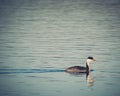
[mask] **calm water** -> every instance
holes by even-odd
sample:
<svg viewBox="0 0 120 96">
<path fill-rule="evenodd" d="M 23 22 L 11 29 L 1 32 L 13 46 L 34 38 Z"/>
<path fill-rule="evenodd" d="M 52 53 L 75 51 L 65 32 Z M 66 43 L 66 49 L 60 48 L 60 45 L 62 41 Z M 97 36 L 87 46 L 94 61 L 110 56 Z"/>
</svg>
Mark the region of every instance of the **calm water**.
<svg viewBox="0 0 120 96">
<path fill-rule="evenodd" d="M 120 96 L 120 82 L 119 84 L 120 78 L 120 40 L 120 0 L 0 0 L 0 96 Z M 77 75 L 64 72 L 64 69 L 70 66 L 79 65 L 85 66 L 85 61 L 88 56 L 92 56 L 98 61 L 91 65 L 93 70 L 87 77 L 86 74 L 81 74 Z"/>
</svg>

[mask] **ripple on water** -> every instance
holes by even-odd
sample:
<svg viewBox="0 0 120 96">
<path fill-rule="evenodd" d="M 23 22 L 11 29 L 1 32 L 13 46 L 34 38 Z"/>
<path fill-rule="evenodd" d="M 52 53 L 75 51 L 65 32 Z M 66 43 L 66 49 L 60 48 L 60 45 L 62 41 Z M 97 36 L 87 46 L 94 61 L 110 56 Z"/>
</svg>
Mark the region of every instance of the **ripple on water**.
<svg viewBox="0 0 120 96">
<path fill-rule="evenodd" d="M 40 73 L 53 72 L 64 72 L 64 70 L 60 69 L 0 69 L 0 74 L 12 74 L 25 73 Z"/>
</svg>

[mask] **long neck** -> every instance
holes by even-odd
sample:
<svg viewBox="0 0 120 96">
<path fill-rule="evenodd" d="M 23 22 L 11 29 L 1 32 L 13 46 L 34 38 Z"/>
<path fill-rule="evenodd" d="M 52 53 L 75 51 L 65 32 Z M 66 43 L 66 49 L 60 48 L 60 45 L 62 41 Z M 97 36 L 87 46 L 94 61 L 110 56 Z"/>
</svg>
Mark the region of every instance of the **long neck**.
<svg viewBox="0 0 120 96">
<path fill-rule="evenodd" d="M 88 72 L 90 70 L 90 66 L 89 62 L 86 62 L 86 68 Z"/>
</svg>

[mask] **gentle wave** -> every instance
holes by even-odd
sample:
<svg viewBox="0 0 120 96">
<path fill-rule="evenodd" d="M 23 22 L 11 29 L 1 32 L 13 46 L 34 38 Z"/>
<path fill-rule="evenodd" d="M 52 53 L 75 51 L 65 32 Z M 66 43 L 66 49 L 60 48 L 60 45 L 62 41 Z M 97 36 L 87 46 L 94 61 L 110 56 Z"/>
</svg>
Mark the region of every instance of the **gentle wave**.
<svg viewBox="0 0 120 96">
<path fill-rule="evenodd" d="M 53 72 L 64 72 L 64 70 L 60 69 L 0 69 L 0 74 L 12 74 L 25 73 L 40 73 Z"/>
</svg>

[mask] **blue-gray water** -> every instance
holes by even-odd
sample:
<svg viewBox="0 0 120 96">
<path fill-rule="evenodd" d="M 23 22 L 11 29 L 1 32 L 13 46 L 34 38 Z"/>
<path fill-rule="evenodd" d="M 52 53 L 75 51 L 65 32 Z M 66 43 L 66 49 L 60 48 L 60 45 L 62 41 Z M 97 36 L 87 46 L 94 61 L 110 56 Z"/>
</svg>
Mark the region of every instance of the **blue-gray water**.
<svg viewBox="0 0 120 96">
<path fill-rule="evenodd" d="M 119 64 L 120 58 L 120 0 L 0 0 L 0 96 L 120 96 L 120 62 Z M 92 68 L 94 71 L 90 72 L 89 76 L 86 79 L 86 74 L 75 75 L 64 72 L 64 69 L 70 66 L 79 65 L 85 66 L 85 61 L 88 56 L 93 56 L 97 61 L 92 64 Z"/>
</svg>

